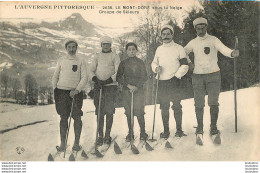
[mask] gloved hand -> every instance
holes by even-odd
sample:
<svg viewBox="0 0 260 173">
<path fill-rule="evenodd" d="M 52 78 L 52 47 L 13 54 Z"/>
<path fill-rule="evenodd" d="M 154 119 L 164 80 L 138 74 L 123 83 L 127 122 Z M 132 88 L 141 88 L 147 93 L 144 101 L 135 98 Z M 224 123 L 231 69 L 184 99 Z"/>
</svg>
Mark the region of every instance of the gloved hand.
<svg viewBox="0 0 260 173">
<path fill-rule="evenodd" d="M 162 67 L 161 66 L 157 66 L 155 69 L 156 74 L 157 73 L 161 73 L 162 69 Z"/>
<path fill-rule="evenodd" d="M 74 98 L 75 95 L 79 94 L 80 91 L 76 90 L 71 90 L 70 93 L 70 97 L 73 98 Z"/>
<path fill-rule="evenodd" d="M 101 79 L 100 81 L 95 75 L 92 79 L 93 82 L 95 82 L 94 87 L 96 89 L 100 89 L 102 86 L 101 82 L 102 83 Z"/>
<path fill-rule="evenodd" d="M 106 80 L 100 82 L 102 83 L 100 84 L 105 85 L 113 83 L 113 81 L 111 77 Z"/>
<path fill-rule="evenodd" d="M 138 88 L 136 86 L 128 84 L 127 86 L 130 91 L 130 92 L 134 92 L 138 90 Z"/>
<path fill-rule="evenodd" d="M 94 97 L 94 93 L 93 88 L 88 94 L 88 95 L 92 100 Z"/>
</svg>

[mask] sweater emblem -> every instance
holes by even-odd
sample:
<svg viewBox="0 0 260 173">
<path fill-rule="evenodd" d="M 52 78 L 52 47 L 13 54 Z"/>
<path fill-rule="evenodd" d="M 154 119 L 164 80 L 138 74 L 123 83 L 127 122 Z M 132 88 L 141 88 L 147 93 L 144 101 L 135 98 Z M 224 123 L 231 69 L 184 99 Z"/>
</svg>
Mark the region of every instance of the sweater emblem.
<svg viewBox="0 0 260 173">
<path fill-rule="evenodd" d="M 204 53 L 208 55 L 210 52 L 210 47 L 204 47 Z"/>
<path fill-rule="evenodd" d="M 72 71 L 75 72 L 77 71 L 78 67 L 77 65 L 72 65 Z"/>
</svg>

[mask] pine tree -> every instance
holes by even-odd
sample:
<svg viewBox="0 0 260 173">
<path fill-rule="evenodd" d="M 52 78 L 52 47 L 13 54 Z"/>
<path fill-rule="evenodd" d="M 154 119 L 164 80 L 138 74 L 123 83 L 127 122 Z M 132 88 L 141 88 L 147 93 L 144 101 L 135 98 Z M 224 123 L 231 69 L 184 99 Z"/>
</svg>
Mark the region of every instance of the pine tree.
<svg viewBox="0 0 260 173">
<path fill-rule="evenodd" d="M 24 84 L 25 82 L 25 93 L 27 101 L 27 104 L 30 105 L 36 105 L 38 102 L 38 88 L 36 80 L 31 74 L 27 74 L 25 77 Z"/>
<path fill-rule="evenodd" d="M 10 78 L 6 73 L 2 72 L 1 73 L 1 88 L 4 87 L 4 95 L 5 99 L 7 96 L 7 92 L 8 86 L 10 82 Z"/>
</svg>

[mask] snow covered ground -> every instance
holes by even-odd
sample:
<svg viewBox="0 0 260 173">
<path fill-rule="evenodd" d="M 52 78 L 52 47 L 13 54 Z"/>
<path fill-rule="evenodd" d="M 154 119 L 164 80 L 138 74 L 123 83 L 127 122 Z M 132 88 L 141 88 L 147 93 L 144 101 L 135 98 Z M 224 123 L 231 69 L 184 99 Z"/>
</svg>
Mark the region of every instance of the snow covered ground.
<svg viewBox="0 0 260 173">
<path fill-rule="evenodd" d="M 260 140 L 260 110 L 259 106 L 260 102 L 260 87 L 253 87 L 244 89 L 238 91 L 238 132 L 235 134 L 234 125 L 234 110 L 233 91 L 221 93 L 220 98 L 220 111 L 218 125 L 219 129 L 222 133 L 222 145 L 214 145 L 211 141 L 209 135 L 209 107 L 205 106 L 204 125 L 204 146 L 196 146 L 195 141 L 194 127 L 196 123 L 194 108 L 194 100 L 190 99 L 182 101 L 183 109 L 183 130 L 187 133 L 188 137 L 183 137 L 179 141 L 173 138 L 175 131 L 175 121 L 171 110 L 170 123 L 171 136 L 169 140 L 175 148 L 166 150 L 163 146 L 157 145 L 154 150 L 150 152 L 145 150 L 145 148 L 141 148 L 139 156 L 131 153 L 130 149 L 124 149 L 122 155 L 116 155 L 111 147 L 103 158 L 97 158 L 88 153 L 89 159 L 85 160 L 81 157 L 76 158 L 81 161 L 247 161 L 260 160 L 260 152 L 259 148 Z M 42 106 L 27 108 L 1 113 L 0 131 L 1 149 L 0 157 L 2 161 L 46 161 L 48 154 L 55 152 L 55 146 L 59 144 L 59 118 L 56 113 L 54 104 L 53 105 Z M 96 126 L 96 121 L 94 113 L 94 106 L 92 100 L 84 100 L 83 113 L 84 111 L 83 122 L 83 128 L 81 142 L 84 150 L 88 152 L 90 147 L 94 145 Z M 124 143 L 124 139 L 128 130 L 123 108 L 120 108 L 116 110 L 112 132 L 112 137 L 117 135 L 116 141 L 121 147 Z M 145 111 L 146 127 L 148 134 L 151 134 L 153 118 L 153 106 L 147 106 Z M 159 108 L 158 106 L 154 138 L 158 138 L 163 128 Z M 68 154 L 70 151 L 74 141 L 73 124 L 70 130 L 68 145 L 69 143 Z M 135 118 L 135 136 L 139 137 L 139 126 Z M 23 148 L 24 152 L 20 154 L 16 152 L 17 147 Z M 42 121 L 47 120 L 43 122 L 22 127 L 21 125 Z M 18 128 L 3 133 L 4 130 L 18 127 Z"/>
</svg>

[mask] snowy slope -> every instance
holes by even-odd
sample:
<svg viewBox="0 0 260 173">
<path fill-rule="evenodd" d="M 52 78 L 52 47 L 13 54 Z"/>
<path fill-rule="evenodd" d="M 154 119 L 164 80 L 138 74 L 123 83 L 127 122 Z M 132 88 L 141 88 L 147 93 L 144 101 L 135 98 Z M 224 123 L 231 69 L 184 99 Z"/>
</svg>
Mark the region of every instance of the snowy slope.
<svg viewBox="0 0 260 173">
<path fill-rule="evenodd" d="M 238 90 L 238 133 L 234 133 L 234 115 L 233 92 L 225 92 L 220 94 L 220 113 L 218 126 L 222 134 L 222 145 L 216 146 L 211 142 L 208 134 L 209 126 L 209 107 L 205 107 L 204 126 L 205 130 L 204 139 L 204 146 L 196 146 L 195 143 L 194 127 L 196 124 L 193 99 L 189 99 L 182 102 L 183 106 L 183 129 L 188 135 L 179 141 L 172 139 L 175 132 L 175 124 L 172 112 L 170 118 L 170 126 L 171 134 L 170 141 L 174 147 L 172 150 L 166 149 L 162 146 L 156 146 L 154 151 L 149 152 L 144 149 L 140 149 L 141 154 L 137 155 L 133 155 L 129 149 L 123 150 L 123 155 L 116 155 L 113 151 L 113 147 L 111 147 L 104 157 L 100 159 L 96 158 L 90 154 L 88 161 L 156 161 L 160 160 L 166 161 L 239 161 L 260 160 L 260 152 L 258 147 L 260 143 L 260 130 L 259 126 L 260 120 L 259 116 L 260 112 L 259 106 L 260 100 L 260 87 Z M 47 157 L 50 152 L 55 152 L 55 147 L 59 142 L 59 118 L 55 111 L 54 105 L 35 107 L 9 112 L 1 113 L 1 130 L 38 121 L 47 120 L 47 122 L 40 123 L 23 127 L 0 134 L 1 144 L 1 160 L 26 161 L 46 161 Z M 93 105 L 92 100 L 85 100 L 83 108 L 84 113 L 83 120 L 83 128 L 81 142 L 83 149 L 87 151 L 94 144 L 96 125 Z M 123 139 L 126 135 L 128 130 L 125 116 L 124 115 L 124 110 L 121 108 L 116 110 L 112 132 L 112 136 L 117 135 L 117 141 L 120 146 L 124 145 Z M 153 106 L 146 106 L 146 130 L 151 135 L 153 116 Z M 156 117 L 155 138 L 158 138 L 159 134 L 163 129 L 159 109 Z M 74 137 L 73 130 L 72 124 L 68 143 L 70 152 Z M 139 139 L 139 128 L 137 124 L 137 120 L 135 120 L 135 134 Z M 17 154 L 16 147 L 22 147 L 26 150 L 21 154 Z M 76 159 L 84 161 L 82 157 Z"/>
</svg>

